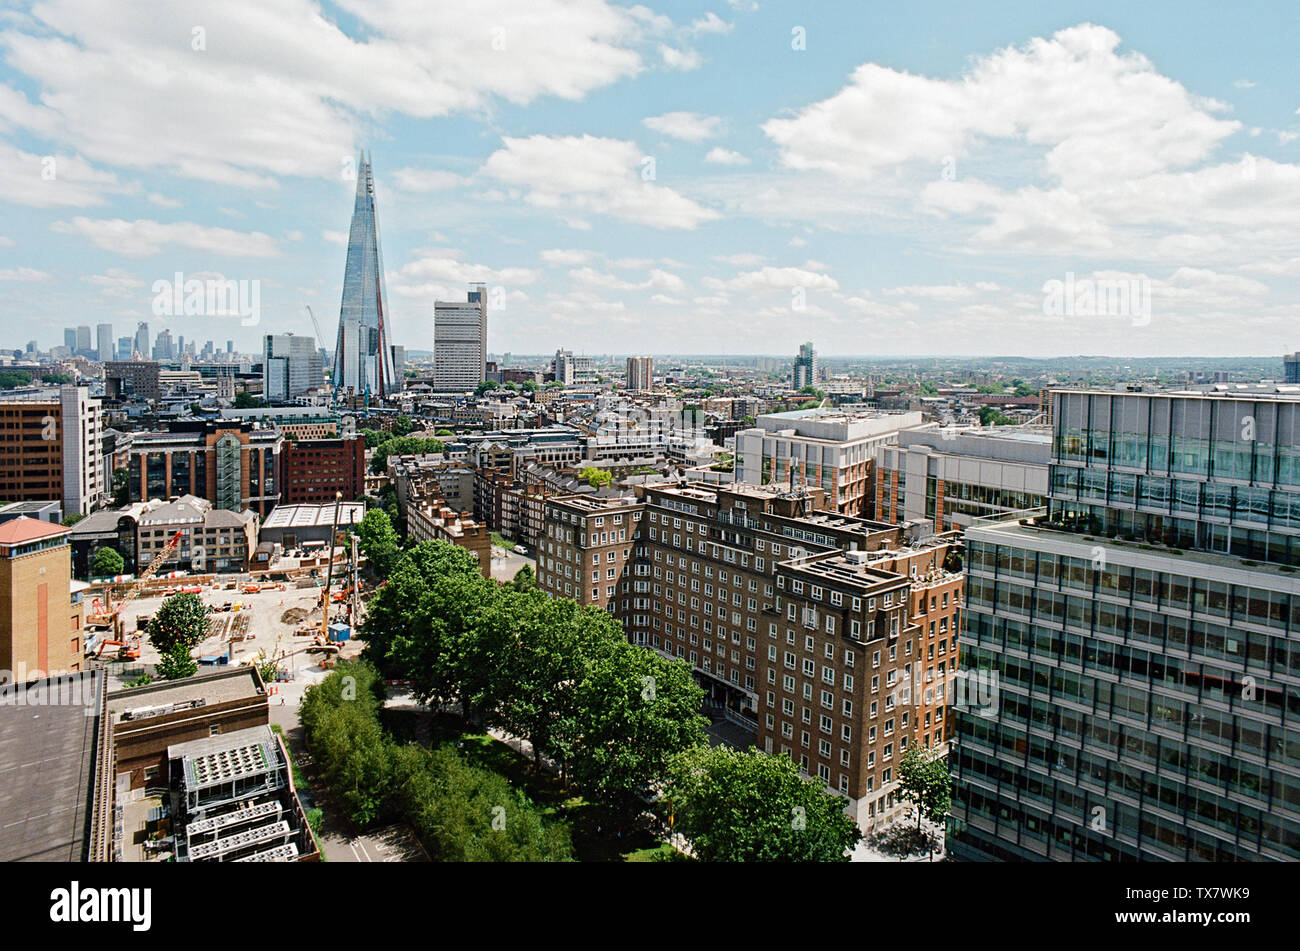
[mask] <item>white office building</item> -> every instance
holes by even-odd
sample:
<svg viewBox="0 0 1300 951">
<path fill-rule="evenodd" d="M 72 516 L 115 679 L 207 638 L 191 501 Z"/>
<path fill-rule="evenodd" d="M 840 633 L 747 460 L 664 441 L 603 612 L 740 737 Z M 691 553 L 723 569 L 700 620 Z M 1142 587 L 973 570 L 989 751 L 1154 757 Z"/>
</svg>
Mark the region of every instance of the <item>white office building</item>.
<svg viewBox="0 0 1300 951">
<path fill-rule="evenodd" d="M 441 392 L 463 392 L 471 390 L 486 379 L 487 302 L 485 286 L 480 284 L 468 292 L 466 302 L 435 301 L 434 356 L 433 390 Z"/>
</svg>

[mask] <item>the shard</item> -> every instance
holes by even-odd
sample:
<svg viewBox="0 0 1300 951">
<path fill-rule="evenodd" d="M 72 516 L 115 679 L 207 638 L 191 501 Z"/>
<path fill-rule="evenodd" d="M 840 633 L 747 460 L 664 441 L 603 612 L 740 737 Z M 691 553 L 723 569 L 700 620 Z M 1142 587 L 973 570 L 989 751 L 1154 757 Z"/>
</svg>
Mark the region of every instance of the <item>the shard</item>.
<svg viewBox="0 0 1300 951">
<path fill-rule="evenodd" d="M 374 183 L 369 155 L 362 152 L 359 161 L 354 210 L 350 230 L 332 379 L 336 399 L 367 395 L 381 398 L 397 390 L 390 354 L 390 340 L 387 323 L 387 303 L 374 197 Z"/>
</svg>

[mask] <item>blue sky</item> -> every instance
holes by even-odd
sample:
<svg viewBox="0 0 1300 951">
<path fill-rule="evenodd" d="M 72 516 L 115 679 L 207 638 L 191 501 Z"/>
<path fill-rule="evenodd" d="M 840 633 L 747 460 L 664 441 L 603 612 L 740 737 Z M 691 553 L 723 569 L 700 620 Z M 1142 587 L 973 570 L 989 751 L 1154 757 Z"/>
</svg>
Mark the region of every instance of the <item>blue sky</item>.
<svg viewBox="0 0 1300 951">
<path fill-rule="evenodd" d="M 61 343 L 63 326 L 109 322 L 122 337 L 141 319 L 187 337 L 254 348 L 259 332 L 312 332 L 303 305 L 311 304 L 330 343 L 336 329 L 356 148 L 372 152 L 394 340 L 416 350 L 431 348 L 433 300 L 460 297 L 471 280 L 494 288 L 489 347 L 494 352 L 791 353 L 808 338 L 825 354 L 1268 354 L 1300 349 L 1300 90 L 1295 7 L 1278 4 L 815 3 L 732 2 L 620 5 L 593 0 L 343 0 L 241 0 L 103 5 L 84 0 L 48 0 L 0 13 L 0 300 L 8 346 Z M 155 318 L 153 285 L 176 274 L 260 282 L 261 323 L 251 328 L 233 316 Z M 1044 285 L 1068 279 L 1141 283 L 1151 302 L 1145 313 L 1049 313 Z"/>
</svg>

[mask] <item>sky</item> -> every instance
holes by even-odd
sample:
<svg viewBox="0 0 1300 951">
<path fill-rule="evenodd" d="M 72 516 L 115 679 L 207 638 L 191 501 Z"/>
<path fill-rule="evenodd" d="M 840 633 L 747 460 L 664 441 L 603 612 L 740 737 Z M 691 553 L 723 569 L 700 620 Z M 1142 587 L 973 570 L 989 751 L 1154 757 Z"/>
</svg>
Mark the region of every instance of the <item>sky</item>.
<svg viewBox="0 0 1300 951">
<path fill-rule="evenodd" d="M 489 284 L 491 352 L 785 354 L 809 339 L 823 355 L 1267 355 L 1300 350 L 1300 12 L 1293 3 L 793 2 L 726 0 L 625 5 L 595 0 L 223 0 L 219 3 L 47 0 L 0 9 L 0 347 L 60 345 L 64 326 L 110 322 L 119 338 L 137 325 L 254 351 L 263 332 L 312 334 L 308 305 L 334 345 L 358 149 L 372 156 L 393 343 L 432 349 L 434 300 L 463 300 L 469 282 Z M 179 272 L 185 279 L 248 282 L 260 303 L 256 318 L 207 313 L 158 317 L 156 297 Z"/>
</svg>

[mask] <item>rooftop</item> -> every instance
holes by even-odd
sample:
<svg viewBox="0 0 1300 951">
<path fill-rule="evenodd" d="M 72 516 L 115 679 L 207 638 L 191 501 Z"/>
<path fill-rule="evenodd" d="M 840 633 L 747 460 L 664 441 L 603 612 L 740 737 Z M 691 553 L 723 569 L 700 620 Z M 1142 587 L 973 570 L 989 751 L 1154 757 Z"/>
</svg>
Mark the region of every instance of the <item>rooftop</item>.
<svg viewBox="0 0 1300 951">
<path fill-rule="evenodd" d="M 335 508 L 333 503 L 312 504 L 278 505 L 262 524 L 262 530 L 327 526 L 333 523 Z M 338 505 L 338 517 L 340 525 L 359 524 L 365 515 L 365 503 L 343 502 Z"/>
<path fill-rule="evenodd" d="M 0 545 L 9 546 L 21 544 L 41 539 L 68 535 L 68 529 L 43 520 L 24 516 L 0 523 Z"/>
<path fill-rule="evenodd" d="M 98 694 L 100 705 L 89 707 L 81 702 L 51 702 L 67 698 L 50 693 L 52 681 L 42 681 L 21 699 L 17 695 L 21 687 L 11 685 L 0 690 L 0 861 L 42 861 L 77 862 L 86 860 L 86 834 L 94 801 L 102 703 L 102 672 L 90 671 L 61 679 L 71 694 L 89 698 Z"/>
</svg>

